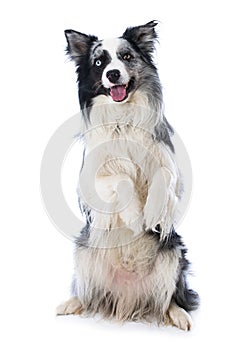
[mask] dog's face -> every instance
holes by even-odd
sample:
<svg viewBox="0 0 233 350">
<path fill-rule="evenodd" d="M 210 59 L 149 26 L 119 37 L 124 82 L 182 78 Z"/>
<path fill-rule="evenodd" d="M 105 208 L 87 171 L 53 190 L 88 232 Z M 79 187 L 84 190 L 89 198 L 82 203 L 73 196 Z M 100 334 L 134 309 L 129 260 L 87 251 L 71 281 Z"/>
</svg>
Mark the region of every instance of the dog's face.
<svg viewBox="0 0 233 350">
<path fill-rule="evenodd" d="M 94 73 L 95 72 L 98 83 L 100 85 L 105 89 L 107 94 L 111 96 L 112 100 L 116 102 L 121 102 L 127 99 L 129 93 L 133 90 L 135 82 L 135 76 L 137 72 L 137 60 L 136 58 L 137 54 L 126 40 L 121 38 L 121 39 L 106 40 L 96 43 L 91 51 L 90 57 Z"/>
<path fill-rule="evenodd" d="M 156 35 L 154 28 L 157 23 L 153 21 L 141 26 L 128 28 L 121 37 L 116 39 L 100 40 L 97 37 L 84 34 L 71 30 L 66 30 L 65 33 L 68 44 L 67 51 L 70 56 L 75 62 L 77 69 L 79 85 L 79 94 L 81 107 L 89 107 L 93 98 L 99 95 L 103 95 L 118 103 L 127 101 L 134 92 L 150 79 L 151 69 L 155 70 L 151 55 L 154 49 L 154 42 Z"/>
</svg>

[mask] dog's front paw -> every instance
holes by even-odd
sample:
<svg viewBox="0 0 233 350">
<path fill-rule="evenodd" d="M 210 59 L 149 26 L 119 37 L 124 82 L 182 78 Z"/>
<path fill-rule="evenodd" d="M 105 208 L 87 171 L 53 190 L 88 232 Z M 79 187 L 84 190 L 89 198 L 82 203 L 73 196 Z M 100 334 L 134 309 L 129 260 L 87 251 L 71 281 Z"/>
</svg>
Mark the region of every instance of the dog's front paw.
<svg viewBox="0 0 233 350">
<path fill-rule="evenodd" d="M 189 314 L 182 308 L 173 303 L 169 308 L 168 313 L 167 325 L 168 324 L 172 324 L 170 325 L 175 326 L 182 330 L 187 331 L 191 330 L 192 326 L 192 320 Z"/>
<path fill-rule="evenodd" d="M 56 314 L 57 316 L 62 315 L 69 315 L 71 314 L 78 315 L 82 313 L 82 307 L 81 303 L 77 297 L 72 297 L 72 298 L 58 306 L 56 310 Z"/>
<path fill-rule="evenodd" d="M 154 206 L 149 202 L 151 201 L 147 201 L 143 212 L 145 228 L 146 232 L 148 230 L 155 230 L 156 232 L 156 228 L 158 224 L 162 225 L 162 219 L 160 219 L 166 215 L 163 215 L 164 208 L 162 206 L 159 208 Z"/>
<path fill-rule="evenodd" d="M 143 232 L 144 220 L 141 205 L 136 195 L 134 195 L 134 197 L 130 204 L 122 211 L 119 214 L 119 215 L 125 226 L 132 230 L 135 236 L 139 235 Z"/>
</svg>

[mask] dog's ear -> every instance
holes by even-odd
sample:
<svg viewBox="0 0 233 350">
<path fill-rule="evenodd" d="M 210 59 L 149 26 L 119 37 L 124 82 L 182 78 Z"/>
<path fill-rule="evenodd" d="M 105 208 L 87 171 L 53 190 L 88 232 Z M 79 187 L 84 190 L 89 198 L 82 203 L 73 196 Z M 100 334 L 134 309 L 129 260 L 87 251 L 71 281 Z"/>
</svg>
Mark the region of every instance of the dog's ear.
<svg viewBox="0 0 233 350">
<path fill-rule="evenodd" d="M 153 52 L 155 39 L 157 38 L 157 34 L 154 29 L 154 27 L 158 24 L 156 21 L 152 21 L 144 25 L 133 27 L 127 28 L 122 37 L 135 45 L 144 53 L 150 54 Z"/>
<path fill-rule="evenodd" d="M 68 45 L 66 50 L 68 55 L 72 58 L 78 66 L 80 63 L 81 58 L 85 56 L 93 42 L 98 41 L 98 38 L 95 36 L 88 35 L 72 30 L 69 29 L 64 31 Z"/>
</svg>

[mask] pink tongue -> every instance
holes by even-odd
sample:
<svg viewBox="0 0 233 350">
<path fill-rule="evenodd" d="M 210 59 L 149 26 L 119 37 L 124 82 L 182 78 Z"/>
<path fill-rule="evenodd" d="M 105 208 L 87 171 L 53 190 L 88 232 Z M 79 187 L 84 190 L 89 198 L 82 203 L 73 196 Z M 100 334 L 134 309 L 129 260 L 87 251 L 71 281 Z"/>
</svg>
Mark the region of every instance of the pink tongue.
<svg viewBox="0 0 233 350">
<path fill-rule="evenodd" d="M 111 87 L 110 92 L 110 94 L 113 100 L 118 102 L 123 100 L 126 96 L 126 87 L 122 85 L 118 85 L 120 86 L 115 86 Z"/>
</svg>

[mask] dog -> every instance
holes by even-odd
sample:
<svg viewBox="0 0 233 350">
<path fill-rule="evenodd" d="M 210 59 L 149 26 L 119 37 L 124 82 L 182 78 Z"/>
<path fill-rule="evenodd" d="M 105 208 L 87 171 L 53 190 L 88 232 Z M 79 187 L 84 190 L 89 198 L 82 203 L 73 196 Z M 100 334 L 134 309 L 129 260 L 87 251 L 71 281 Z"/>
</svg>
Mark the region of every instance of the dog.
<svg viewBox="0 0 233 350">
<path fill-rule="evenodd" d="M 182 178 L 175 160 L 175 149 L 172 141 L 173 129 L 164 116 L 162 90 L 157 69 L 153 60 L 153 54 L 157 37 L 155 20 L 143 25 L 127 28 L 120 38 L 100 40 L 95 36 L 71 30 L 64 31 L 67 41 L 67 53 L 77 68 L 79 101 L 82 117 L 79 136 L 84 148 L 78 191 L 80 207 L 85 218 L 85 225 L 76 238 L 74 259 L 75 265 L 71 299 L 57 307 L 57 315 L 78 314 L 92 315 L 99 314 L 106 318 L 115 319 L 119 321 L 142 321 L 155 322 L 159 325 L 172 325 L 184 330 L 191 330 L 192 321 L 189 312 L 198 308 L 199 302 L 199 295 L 188 286 L 187 277 L 190 264 L 186 257 L 187 250 L 180 237 L 175 230 L 178 204 L 182 196 Z"/>
</svg>

